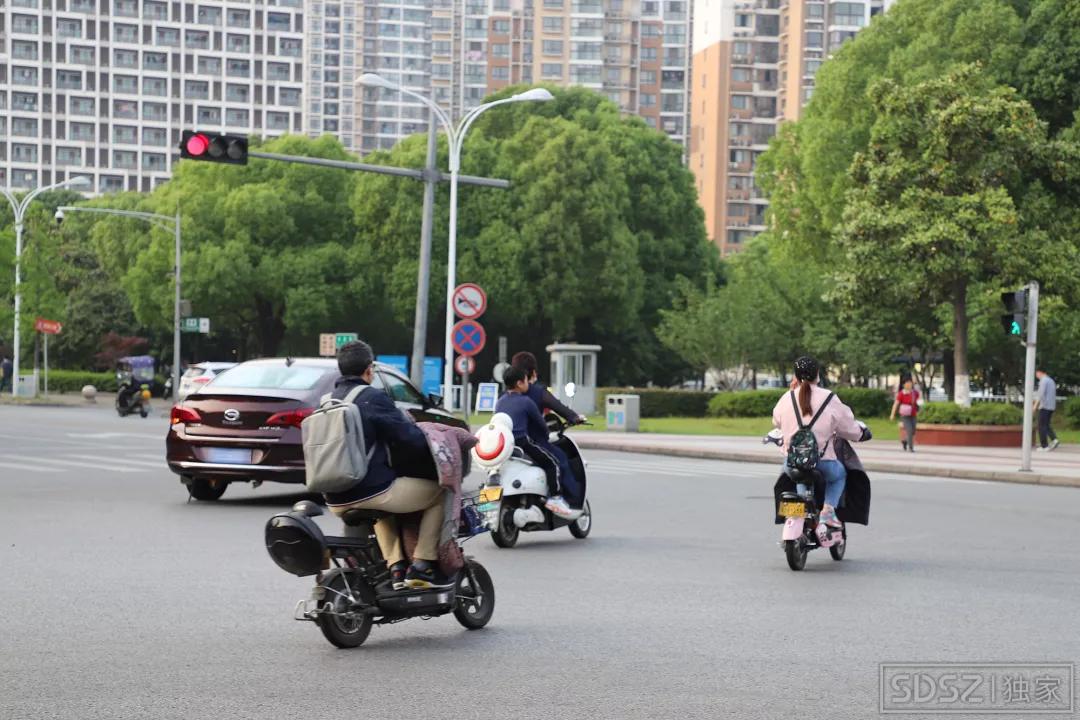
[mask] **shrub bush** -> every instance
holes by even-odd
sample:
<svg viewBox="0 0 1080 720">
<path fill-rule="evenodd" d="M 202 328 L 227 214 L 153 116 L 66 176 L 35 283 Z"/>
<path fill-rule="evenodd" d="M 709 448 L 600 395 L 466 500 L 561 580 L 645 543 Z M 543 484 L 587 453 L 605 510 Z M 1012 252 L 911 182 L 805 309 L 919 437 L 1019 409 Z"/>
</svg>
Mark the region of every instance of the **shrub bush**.
<svg viewBox="0 0 1080 720">
<path fill-rule="evenodd" d="M 891 408 L 894 396 L 891 392 L 879 389 L 856 387 L 843 387 L 835 390 L 838 398 L 852 409 L 857 418 L 878 417 L 887 415 Z"/>
<path fill-rule="evenodd" d="M 613 394 L 631 394 L 640 396 L 640 412 L 642 418 L 667 417 L 689 417 L 702 418 L 706 416 L 709 402 L 715 393 L 708 392 L 646 388 L 598 388 L 597 393 L 598 410 L 605 413 L 607 396 Z"/>
<path fill-rule="evenodd" d="M 1062 404 L 1062 413 L 1068 426 L 1074 429 L 1080 429 L 1080 395 L 1066 399 Z"/>
<path fill-rule="evenodd" d="M 112 393 L 117 391 L 117 385 L 115 374 L 110 372 L 93 372 L 73 370 L 49 370 L 49 386 L 50 392 L 79 392 L 86 385 L 93 385 L 100 392 Z"/>
<path fill-rule="evenodd" d="M 978 403 L 967 409 L 946 401 L 923 405 L 918 415 L 918 421 L 923 424 L 952 425 L 1022 425 L 1023 413 L 1019 407 L 1006 403 Z"/>
<path fill-rule="evenodd" d="M 725 392 L 716 395 L 709 401 L 708 410 L 710 415 L 716 417 L 771 417 L 774 408 L 779 400 L 787 391 L 782 389 L 764 389 L 766 390 Z"/>
</svg>

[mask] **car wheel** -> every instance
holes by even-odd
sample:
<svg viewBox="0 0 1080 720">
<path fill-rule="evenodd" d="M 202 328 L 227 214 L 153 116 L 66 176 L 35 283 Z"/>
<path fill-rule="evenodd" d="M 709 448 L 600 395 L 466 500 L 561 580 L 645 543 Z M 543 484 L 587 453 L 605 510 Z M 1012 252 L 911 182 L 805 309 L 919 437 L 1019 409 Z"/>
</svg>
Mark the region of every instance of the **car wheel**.
<svg viewBox="0 0 1080 720">
<path fill-rule="evenodd" d="M 228 482 L 224 480 L 197 478 L 193 478 L 187 485 L 190 497 L 202 501 L 214 501 L 219 499 L 223 495 L 227 488 Z"/>
</svg>

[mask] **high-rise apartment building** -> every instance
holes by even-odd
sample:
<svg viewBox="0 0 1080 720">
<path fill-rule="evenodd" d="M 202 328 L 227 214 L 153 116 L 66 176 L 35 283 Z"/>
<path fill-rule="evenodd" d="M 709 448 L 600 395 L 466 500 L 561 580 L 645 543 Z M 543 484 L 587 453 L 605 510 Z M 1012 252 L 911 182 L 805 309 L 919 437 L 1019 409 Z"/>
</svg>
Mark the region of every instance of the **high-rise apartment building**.
<svg viewBox="0 0 1080 720">
<path fill-rule="evenodd" d="M 638 115 L 682 144 L 688 128 L 690 0 L 432 0 L 355 0 L 357 16 L 363 16 L 362 47 L 354 53 L 357 72 L 375 72 L 422 95 L 433 98 L 454 118 L 460 117 L 490 93 L 513 83 L 547 83 L 586 86 L 606 95 L 626 113 Z M 380 88 L 359 89 L 351 133 L 345 130 L 346 117 L 342 114 L 339 134 L 347 146 L 361 152 L 390 147 L 403 137 L 426 129 L 427 111 L 417 100 Z M 310 133 L 329 132 L 324 101 L 321 117 L 311 117 Z M 309 85 L 311 107 L 317 105 L 320 89 Z M 319 54 L 317 37 L 309 36 L 310 53 Z M 311 62 L 310 80 L 320 76 L 315 62 Z M 314 7 L 310 26 L 317 26 Z"/>
<path fill-rule="evenodd" d="M 766 149 L 780 122 L 797 119 L 813 92 L 815 75 L 822 61 L 891 4 L 892 0 L 864 0 L 856 2 L 829 0 L 695 0 L 694 56 L 689 165 L 695 175 L 700 202 L 705 212 L 707 234 L 725 253 L 739 250 L 747 240 L 764 230 L 767 201 L 753 180 L 757 159 Z"/>
<path fill-rule="evenodd" d="M 0 185 L 33 188 L 82 174 L 91 177 L 95 191 L 149 190 L 169 177 L 182 130 L 192 129 L 266 136 L 303 130 L 303 0 L 271 0 L 259 5 L 207 0 L 180 3 L 157 0 L 9 0 L 2 9 L 0 72 Z"/>
</svg>

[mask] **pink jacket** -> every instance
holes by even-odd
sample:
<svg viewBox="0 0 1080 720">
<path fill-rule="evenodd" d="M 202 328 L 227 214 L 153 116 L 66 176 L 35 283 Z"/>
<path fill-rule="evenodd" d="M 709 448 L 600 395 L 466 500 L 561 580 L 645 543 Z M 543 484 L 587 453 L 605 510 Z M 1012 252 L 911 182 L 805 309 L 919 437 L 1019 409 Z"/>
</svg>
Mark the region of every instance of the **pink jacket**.
<svg viewBox="0 0 1080 720">
<path fill-rule="evenodd" d="M 862 434 L 862 428 L 858 425 L 850 408 L 842 403 L 838 397 L 833 397 L 813 428 L 819 449 L 823 449 L 821 455 L 822 459 L 837 460 L 833 437 L 839 437 L 854 442 L 859 440 Z M 780 449 L 785 455 L 792 438 L 799 428 L 798 420 L 792 402 L 792 391 L 783 395 L 775 407 L 773 413 L 774 426 L 782 431 L 784 443 Z M 816 385 L 812 385 L 811 406 L 815 414 L 831 391 L 829 391 Z M 803 424 L 809 424 L 813 415 L 803 417 Z"/>
</svg>

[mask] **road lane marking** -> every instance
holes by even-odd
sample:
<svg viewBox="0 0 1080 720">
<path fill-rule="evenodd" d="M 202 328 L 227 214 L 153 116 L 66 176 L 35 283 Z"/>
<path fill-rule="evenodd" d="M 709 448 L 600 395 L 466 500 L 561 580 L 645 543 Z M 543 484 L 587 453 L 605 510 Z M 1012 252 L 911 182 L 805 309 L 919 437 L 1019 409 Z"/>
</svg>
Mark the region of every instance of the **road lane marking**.
<svg viewBox="0 0 1080 720">
<path fill-rule="evenodd" d="M 73 457 L 75 457 L 109 463 L 120 461 L 127 465 L 146 467 L 156 469 L 167 469 L 167 465 L 164 459 L 156 462 L 135 460 L 131 460 L 125 457 L 105 457 L 93 455 L 81 454 L 74 454 Z"/>
<path fill-rule="evenodd" d="M 90 470 L 103 470 L 112 472 L 129 473 L 144 473 L 146 470 L 130 467 L 124 467 L 119 465 L 105 464 L 98 464 L 85 461 L 66 460 L 52 457 L 48 458 L 37 458 L 25 456 L 9 456 L 16 460 L 23 460 L 33 462 L 39 462 L 49 464 L 70 466 Z"/>
<path fill-rule="evenodd" d="M 16 470 L 21 470 L 31 472 L 46 472 L 60 472 L 61 468 L 27 465 L 19 463 L 14 463 L 0 460 L 0 467 L 10 468 Z"/>
</svg>

